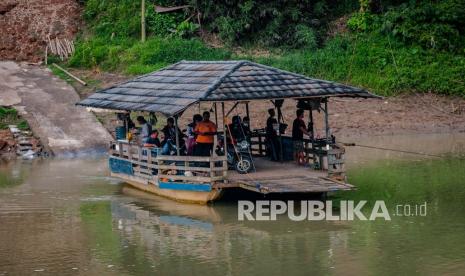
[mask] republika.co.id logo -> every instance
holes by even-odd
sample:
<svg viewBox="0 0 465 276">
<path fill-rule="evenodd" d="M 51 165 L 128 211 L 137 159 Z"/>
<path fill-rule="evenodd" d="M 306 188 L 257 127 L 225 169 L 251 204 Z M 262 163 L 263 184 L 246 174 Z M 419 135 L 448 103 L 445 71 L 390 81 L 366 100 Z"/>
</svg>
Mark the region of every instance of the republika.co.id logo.
<svg viewBox="0 0 465 276">
<path fill-rule="evenodd" d="M 238 221 L 246 220 L 253 221 L 272 221 L 277 220 L 278 216 L 286 215 L 291 221 L 301 221 L 306 220 L 315 221 L 326 220 L 331 221 L 374 220 L 378 219 L 391 220 L 391 216 L 426 216 L 427 210 L 427 206 L 426 202 L 422 204 L 402 204 L 396 205 L 394 210 L 390 213 L 384 201 L 380 200 L 376 201 L 371 207 L 367 205 L 367 201 L 363 200 L 358 202 L 347 200 L 341 200 L 339 203 L 339 211 L 333 211 L 333 202 L 329 200 L 324 202 L 320 201 L 300 201 L 298 205 L 293 201 L 267 200 L 249 201 L 243 200 L 238 202 Z"/>
</svg>

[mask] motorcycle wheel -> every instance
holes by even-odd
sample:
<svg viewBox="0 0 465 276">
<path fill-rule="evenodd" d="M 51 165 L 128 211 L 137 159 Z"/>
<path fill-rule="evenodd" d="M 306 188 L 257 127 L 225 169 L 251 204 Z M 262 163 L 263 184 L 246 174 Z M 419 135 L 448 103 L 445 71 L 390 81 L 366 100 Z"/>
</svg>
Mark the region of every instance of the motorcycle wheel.
<svg viewBox="0 0 465 276">
<path fill-rule="evenodd" d="M 241 174 L 249 173 L 252 169 L 252 161 L 250 157 L 245 156 L 241 156 L 241 158 L 235 162 L 235 170 Z"/>
</svg>

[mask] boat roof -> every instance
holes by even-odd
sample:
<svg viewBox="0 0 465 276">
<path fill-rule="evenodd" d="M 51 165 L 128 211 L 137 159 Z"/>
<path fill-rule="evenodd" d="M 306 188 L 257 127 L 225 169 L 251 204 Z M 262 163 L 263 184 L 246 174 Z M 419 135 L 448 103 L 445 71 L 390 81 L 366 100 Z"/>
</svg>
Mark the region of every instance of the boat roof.
<svg viewBox="0 0 465 276">
<path fill-rule="evenodd" d="M 131 111 L 159 112 L 171 116 L 181 113 L 190 106 L 201 101 L 246 101 L 264 99 L 347 97 L 373 98 L 378 97 L 362 89 L 334 82 L 311 78 L 301 75 L 245 60 L 235 61 L 182 61 L 148 74 L 140 76 L 120 84 L 99 91 L 77 103 L 79 105 L 98 108 Z"/>
</svg>

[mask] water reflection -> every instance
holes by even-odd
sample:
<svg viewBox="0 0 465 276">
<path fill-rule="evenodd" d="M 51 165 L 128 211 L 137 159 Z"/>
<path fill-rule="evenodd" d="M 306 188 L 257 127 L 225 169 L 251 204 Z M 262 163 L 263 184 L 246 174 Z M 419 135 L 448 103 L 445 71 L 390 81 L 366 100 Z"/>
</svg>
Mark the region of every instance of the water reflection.
<svg viewBox="0 0 465 276">
<path fill-rule="evenodd" d="M 361 169 L 352 171 L 349 175 L 364 187 L 352 194 L 354 198 L 370 197 L 375 199 L 428 201 L 431 208 L 427 217 L 393 217 L 391 222 L 380 221 L 368 222 L 363 221 L 345 222 L 313 221 L 293 222 L 283 217 L 275 222 L 238 222 L 236 202 L 220 202 L 210 206 L 182 204 L 143 193 L 126 187 L 114 179 L 109 178 L 105 160 L 101 159 L 62 160 L 39 160 L 4 164 L 0 165 L 0 275 L 56 274 L 61 275 L 77 274 L 90 275 L 204 274 L 217 275 L 246 274 L 425 274 L 462 274 L 465 269 L 465 196 L 462 188 L 465 184 L 464 161 L 434 161 L 408 162 L 408 166 L 393 160 L 376 167 L 364 165 Z"/>
<path fill-rule="evenodd" d="M 345 223 L 314 222 L 292 223 L 288 221 L 270 222 L 251 222 L 241 223 L 237 221 L 235 207 L 229 204 L 210 206 L 186 205 L 156 197 L 151 197 L 126 187 L 124 192 L 138 199 L 135 201 L 126 201 L 121 198 L 109 202 L 111 213 L 111 222 L 125 245 L 123 252 L 133 252 L 137 250 L 152 262 L 141 266 L 152 267 L 156 272 L 167 273 L 192 273 L 235 274 L 259 272 L 269 274 L 301 271 L 304 266 L 306 272 L 328 273 L 336 267 L 334 257 L 340 254 L 347 255 L 344 249 L 348 243 L 349 226 Z M 98 217 L 102 213 L 93 213 Z M 101 252 L 103 256 L 110 252 Z M 88 220 L 95 221 L 95 217 Z"/>
</svg>

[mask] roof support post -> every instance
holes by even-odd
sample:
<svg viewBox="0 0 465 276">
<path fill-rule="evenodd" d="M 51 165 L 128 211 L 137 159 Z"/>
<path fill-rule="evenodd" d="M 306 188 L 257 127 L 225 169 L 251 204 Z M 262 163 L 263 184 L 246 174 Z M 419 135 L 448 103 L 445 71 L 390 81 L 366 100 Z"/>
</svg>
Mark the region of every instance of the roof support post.
<svg viewBox="0 0 465 276">
<path fill-rule="evenodd" d="M 217 108 L 217 104 L 215 101 L 214 105 L 215 119 L 215 123 L 218 128 L 218 117 Z"/>
<path fill-rule="evenodd" d="M 179 141 L 178 120 L 178 116 L 176 115 L 174 116 L 175 122 L 175 130 L 176 144 L 176 148 L 177 156 L 180 156 L 180 149 L 179 145 L 180 145 Z"/>
<path fill-rule="evenodd" d="M 227 155 L 227 143 L 226 126 L 226 122 L 225 122 L 227 114 L 226 116 L 225 111 L 225 106 L 224 102 L 221 102 L 222 114 L 222 124 L 223 132 L 224 146 L 224 150 L 225 158 Z M 218 124 L 217 127 L 218 129 Z"/>
<path fill-rule="evenodd" d="M 310 138 L 312 143 L 313 143 L 314 137 L 314 130 L 313 115 L 313 111 L 312 107 L 311 102 L 309 99 L 307 102 L 310 107 L 309 112 L 309 120 L 308 131 L 310 131 Z"/>
<path fill-rule="evenodd" d="M 250 125 L 250 121 L 249 108 L 249 103 L 247 100 L 246 104 L 245 108 L 246 106 L 246 116 L 248 117 L 249 121 L 249 123 Z M 250 130 L 251 128 L 251 126 L 249 125 L 249 128 Z"/>
<path fill-rule="evenodd" d="M 329 122 L 328 105 L 328 98 L 326 98 L 324 102 L 325 123 L 325 130 L 326 140 L 328 145 L 330 144 L 330 140 L 331 140 L 329 136 L 330 136 Z"/>
<path fill-rule="evenodd" d="M 309 110 L 309 120 L 308 131 L 310 131 L 310 142 L 312 146 L 312 154 L 313 165 L 315 165 L 317 156 L 315 152 L 315 145 L 314 130 L 314 126 L 313 111 L 312 104 L 311 100 L 308 100 L 307 102 L 310 107 Z"/>
<path fill-rule="evenodd" d="M 283 121 L 283 117 L 281 107 L 283 103 L 279 104 L 278 101 L 274 101 L 275 108 L 277 108 L 278 112 L 278 134 L 280 150 L 279 158 L 280 162 L 282 162 L 284 161 L 283 148 L 283 142 L 281 130 L 281 122 Z"/>
</svg>

